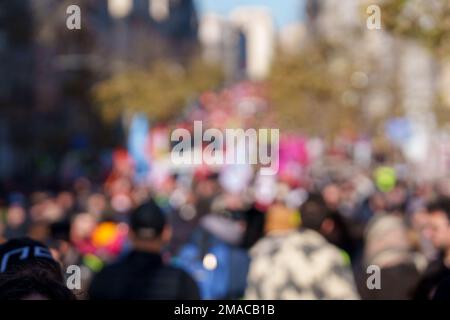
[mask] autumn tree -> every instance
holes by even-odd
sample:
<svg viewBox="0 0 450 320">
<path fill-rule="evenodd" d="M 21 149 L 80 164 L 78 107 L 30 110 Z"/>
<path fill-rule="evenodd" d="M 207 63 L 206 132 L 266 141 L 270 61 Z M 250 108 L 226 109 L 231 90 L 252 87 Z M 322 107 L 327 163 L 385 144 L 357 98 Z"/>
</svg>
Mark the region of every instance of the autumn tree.
<svg viewBox="0 0 450 320">
<path fill-rule="evenodd" d="M 364 91 L 364 84 L 358 85 L 356 81 L 352 81 L 352 76 L 358 76 L 358 68 L 352 62 L 350 57 L 343 48 L 335 47 L 323 41 L 315 41 L 304 48 L 300 54 L 294 55 L 279 55 L 273 66 L 272 72 L 268 80 L 270 91 L 271 102 L 280 122 L 281 127 L 288 130 L 298 130 L 308 134 L 317 134 L 330 137 L 344 129 L 357 131 L 364 126 L 363 115 L 361 108 L 361 98 Z"/>
<path fill-rule="evenodd" d="M 203 91 L 217 88 L 223 82 L 223 74 L 219 67 L 195 59 L 185 67 L 168 61 L 157 61 L 148 69 L 129 68 L 127 71 L 116 74 L 95 86 L 93 94 L 100 107 L 104 120 L 111 121 L 116 119 L 125 112 L 137 112 L 147 114 L 150 120 L 155 122 L 168 121 L 180 115 L 187 103 Z"/>
</svg>

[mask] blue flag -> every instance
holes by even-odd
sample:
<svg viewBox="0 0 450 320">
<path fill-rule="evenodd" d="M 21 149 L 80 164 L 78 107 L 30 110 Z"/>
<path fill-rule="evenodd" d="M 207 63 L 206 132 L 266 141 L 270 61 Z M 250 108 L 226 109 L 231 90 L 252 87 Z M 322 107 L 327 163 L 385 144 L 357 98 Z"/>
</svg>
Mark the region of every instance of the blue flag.
<svg viewBox="0 0 450 320">
<path fill-rule="evenodd" d="M 133 118 L 130 126 L 128 140 L 128 151 L 135 163 L 135 181 L 139 183 L 144 182 L 150 170 L 150 166 L 148 156 L 148 146 L 149 130 L 150 128 L 148 120 L 146 116 L 142 114 L 136 114 Z"/>
</svg>

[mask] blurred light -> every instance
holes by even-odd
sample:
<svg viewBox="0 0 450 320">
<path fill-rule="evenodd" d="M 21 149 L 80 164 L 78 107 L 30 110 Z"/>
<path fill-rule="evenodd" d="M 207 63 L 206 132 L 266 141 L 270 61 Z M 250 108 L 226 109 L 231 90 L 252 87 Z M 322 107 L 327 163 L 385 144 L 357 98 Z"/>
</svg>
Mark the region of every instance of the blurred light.
<svg viewBox="0 0 450 320">
<path fill-rule="evenodd" d="M 92 235 L 92 241 L 95 247 L 103 247 L 112 244 L 115 240 L 117 236 L 117 226 L 115 223 L 109 222 L 104 222 L 99 225 L 94 231 Z"/>
<path fill-rule="evenodd" d="M 375 181 L 377 188 L 383 192 L 388 192 L 392 190 L 395 186 L 396 184 L 396 174 L 395 169 L 394 169 L 390 167 L 381 167 L 375 170 Z"/>
<path fill-rule="evenodd" d="M 213 254 L 209 253 L 207 254 L 206 254 L 203 260 L 203 264 L 204 268 L 211 271 L 216 269 L 217 268 L 218 262 L 216 256 Z"/>
<path fill-rule="evenodd" d="M 149 6 L 150 14 L 151 16 L 154 20 L 159 22 L 165 20 L 169 17 L 170 11 L 169 1 L 167 0 L 149 0 Z"/>
<path fill-rule="evenodd" d="M 108 10 L 111 16 L 112 16 L 117 19 L 126 17 L 131 11 L 133 7 L 133 0 L 108 0 Z"/>
<path fill-rule="evenodd" d="M 95 272 L 98 272 L 103 268 L 104 264 L 102 260 L 96 256 L 92 254 L 88 254 L 83 257 L 83 263 L 91 270 Z"/>
<path fill-rule="evenodd" d="M 196 217 L 197 213 L 195 208 L 191 205 L 183 205 L 180 209 L 179 213 L 181 218 L 186 221 L 190 221 Z"/>
</svg>

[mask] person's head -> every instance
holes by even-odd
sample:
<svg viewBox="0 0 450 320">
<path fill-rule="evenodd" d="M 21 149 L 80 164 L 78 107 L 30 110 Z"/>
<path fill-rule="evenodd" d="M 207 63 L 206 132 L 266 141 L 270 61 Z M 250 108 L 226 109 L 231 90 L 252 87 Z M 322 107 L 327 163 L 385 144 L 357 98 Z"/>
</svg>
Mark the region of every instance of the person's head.
<svg viewBox="0 0 450 320">
<path fill-rule="evenodd" d="M 68 191 L 63 191 L 57 194 L 56 201 L 61 208 L 66 211 L 69 211 L 73 209 L 75 205 L 75 199 L 74 194 Z"/>
<path fill-rule="evenodd" d="M 88 213 L 79 213 L 73 217 L 70 227 L 70 240 L 74 243 L 90 238 L 97 224 L 97 222 L 94 216 Z"/>
<path fill-rule="evenodd" d="M 135 209 L 131 212 L 130 221 L 130 231 L 129 235 L 135 249 L 143 251 L 155 252 L 159 252 L 165 244 L 169 243 L 171 236 L 171 230 L 168 224 L 167 224 L 165 215 L 161 208 L 156 204 L 155 200 L 151 200 L 146 202 Z"/>
<path fill-rule="evenodd" d="M 17 300 L 21 299 L 44 300 L 54 299 L 65 300 L 72 300 L 76 298 L 69 289 L 64 285 L 64 277 L 60 265 L 55 261 L 48 248 L 41 243 L 27 238 L 9 240 L 0 246 L 0 300 Z"/>
<path fill-rule="evenodd" d="M 329 207 L 333 209 L 337 209 L 339 206 L 341 198 L 340 190 L 337 184 L 328 184 L 323 188 L 322 193 L 322 194 L 327 205 Z"/>
<path fill-rule="evenodd" d="M 290 232 L 297 229 L 299 227 L 300 219 L 297 211 L 290 208 L 281 203 L 275 203 L 268 208 L 265 218 L 264 231 L 266 234 L 273 233 L 281 233 Z"/>
<path fill-rule="evenodd" d="M 329 228 L 327 220 L 330 216 L 330 211 L 327 206 L 324 199 L 320 194 L 310 194 L 305 202 L 301 205 L 300 209 L 302 222 L 302 227 L 314 230 L 321 233 L 323 232 L 327 233 Z"/>
<path fill-rule="evenodd" d="M 75 295 L 65 286 L 60 282 L 45 276 L 40 272 L 33 272 L 26 275 L 16 274 L 9 274 L 1 278 L 0 283 L 0 301 L 5 300 L 76 300 Z"/>
<path fill-rule="evenodd" d="M 369 199 L 369 205 L 372 212 L 376 214 L 381 212 L 385 212 L 388 206 L 385 194 L 381 192 L 375 192 Z"/>
<path fill-rule="evenodd" d="M 23 225 L 25 223 L 26 219 L 26 214 L 25 210 L 22 206 L 18 205 L 13 205 L 8 208 L 6 216 L 6 222 L 8 226 L 12 228 L 16 228 Z"/>
<path fill-rule="evenodd" d="M 450 199 L 442 197 L 428 204 L 427 211 L 429 216 L 428 223 L 429 228 L 427 234 L 435 247 L 441 250 L 446 250 L 450 249 Z"/>
<path fill-rule="evenodd" d="M 307 229 L 311 229 L 321 234 L 329 241 L 338 246 L 344 246 L 348 239 L 347 229 L 343 219 L 338 213 L 330 210 L 322 196 L 319 194 L 311 194 L 308 198 L 302 205 L 300 208 L 302 227 Z"/>
</svg>

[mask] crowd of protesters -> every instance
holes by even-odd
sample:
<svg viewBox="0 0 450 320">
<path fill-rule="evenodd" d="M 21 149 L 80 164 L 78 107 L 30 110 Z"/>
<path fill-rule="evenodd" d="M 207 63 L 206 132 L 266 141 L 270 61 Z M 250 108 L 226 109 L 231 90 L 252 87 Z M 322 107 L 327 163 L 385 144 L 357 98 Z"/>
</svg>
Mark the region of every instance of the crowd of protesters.
<svg viewBox="0 0 450 320">
<path fill-rule="evenodd" d="M 407 164 L 389 161 L 389 155 L 376 155 L 365 159 L 357 158 L 355 142 L 328 145 L 321 140 L 285 135 L 280 142 L 280 167 L 278 176 L 261 176 L 255 167 L 243 165 L 218 167 L 198 166 L 189 170 L 181 170 L 156 162 L 149 166 L 149 180 L 136 179 L 136 167 L 131 154 L 125 149 L 115 151 L 109 175 L 101 184 L 81 175 L 63 190 L 41 190 L 24 193 L 9 191 L 0 196 L 0 299 L 354 299 L 448 299 L 450 294 L 450 179 L 444 177 L 436 181 L 417 180 Z M 193 119 L 201 119 L 211 127 L 222 129 L 230 126 L 247 128 L 264 106 L 264 99 L 257 89 L 243 85 L 216 95 L 209 93 L 201 98 L 202 107 L 191 112 L 183 125 Z M 74 265 L 81 268 L 81 287 L 70 291 L 65 282 L 67 268 Z M 379 286 L 370 286 L 371 266 L 380 271 Z M 240 113 L 227 109 L 239 106 Z"/>
</svg>

